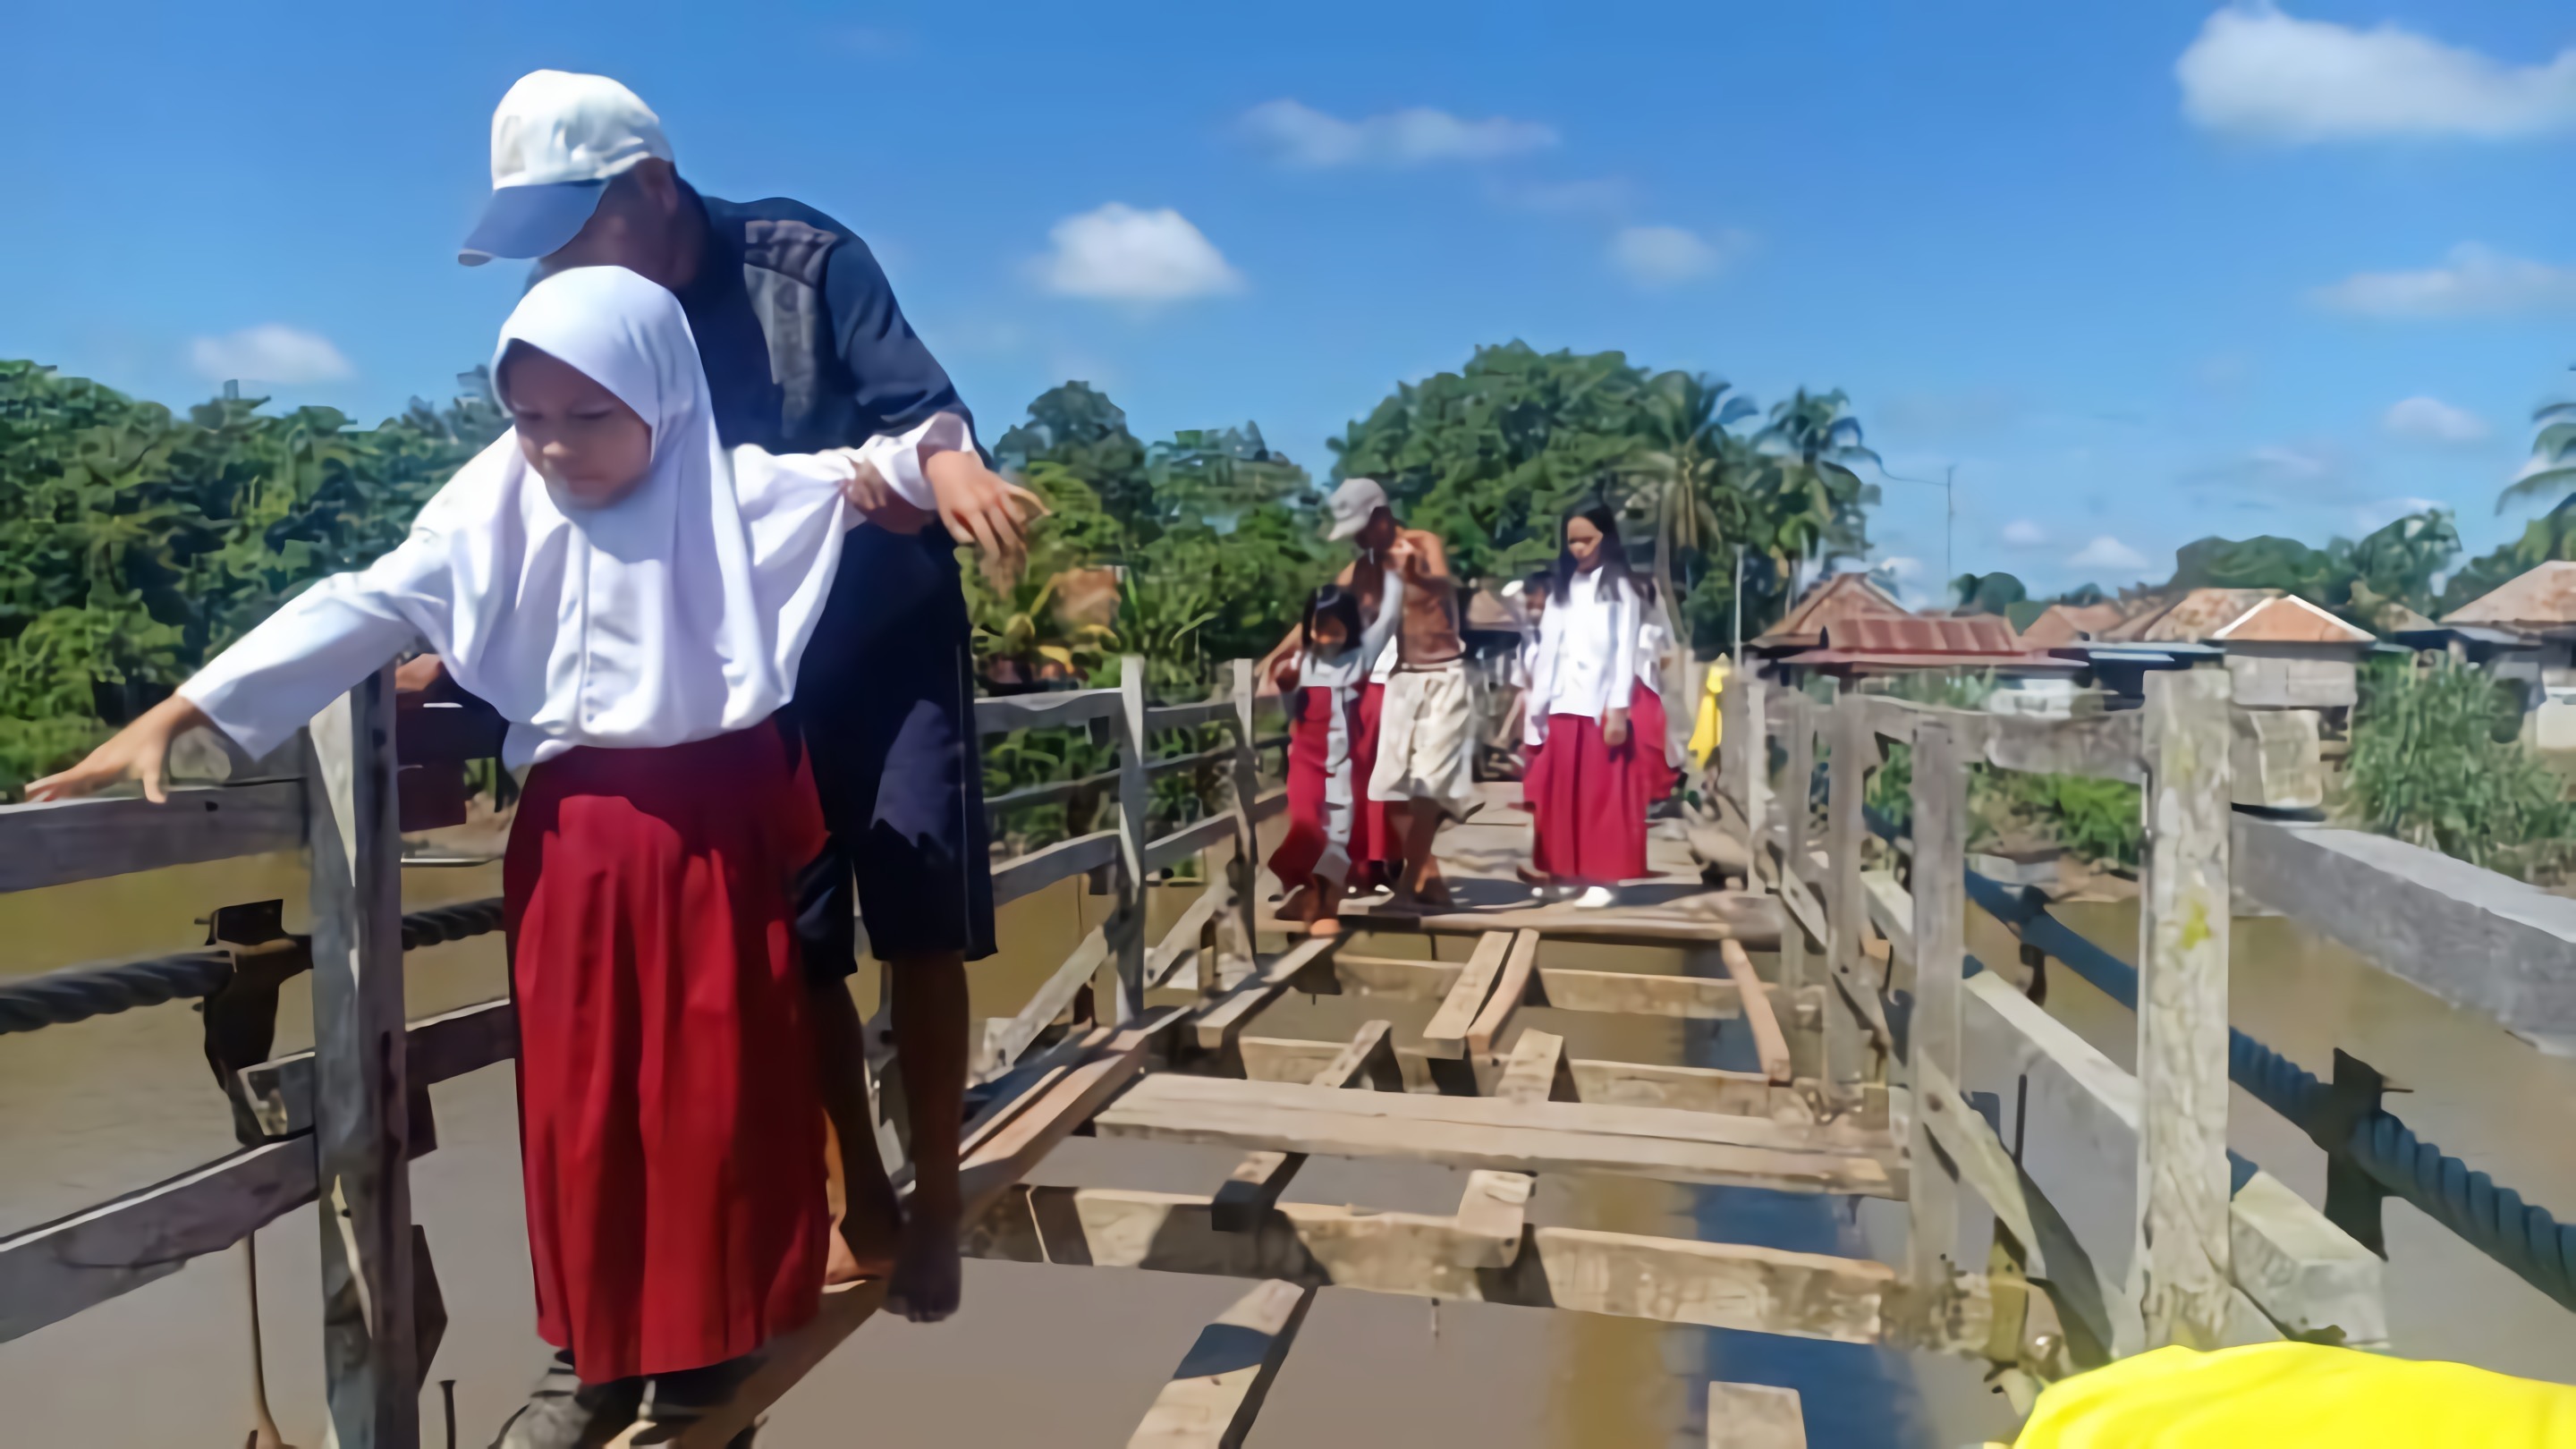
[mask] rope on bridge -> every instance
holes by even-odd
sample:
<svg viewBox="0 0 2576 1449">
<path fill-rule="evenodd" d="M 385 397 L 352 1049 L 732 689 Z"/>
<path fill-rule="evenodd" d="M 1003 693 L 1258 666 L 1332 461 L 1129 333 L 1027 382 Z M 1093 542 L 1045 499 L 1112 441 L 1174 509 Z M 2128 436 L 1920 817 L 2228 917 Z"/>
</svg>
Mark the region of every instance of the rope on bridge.
<svg viewBox="0 0 2576 1449">
<path fill-rule="evenodd" d="M 2568 1224 L 2422 1139 L 2391 1113 L 2377 1106 L 2353 1116 L 2341 1141 L 2333 1140 L 2339 1114 L 2332 1085 L 2231 1024 L 2230 1080 L 2307 1134 L 2322 1150 L 2359 1168 L 2388 1193 L 2403 1199 L 2568 1309 L 2576 1310 L 2576 1224 Z M 2018 889 L 1969 869 L 1964 876 L 1969 897 L 2025 943 L 2066 964 L 2097 989 L 2135 1012 L 2139 987 L 2136 968 L 2053 917 L 2043 892 L 2029 886 Z M 1884 815 L 1865 811 L 1871 830 L 1894 844 L 1899 831 Z"/>
<path fill-rule="evenodd" d="M 211 995 L 230 979 L 235 966 L 229 952 L 211 948 L 104 966 L 76 967 L 0 984 L 0 1035 L 29 1031 L 170 1001 Z M 401 924 L 404 951 L 489 933 L 502 925 L 503 905 L 498 897 L 407 913 Z"/>
</svg>

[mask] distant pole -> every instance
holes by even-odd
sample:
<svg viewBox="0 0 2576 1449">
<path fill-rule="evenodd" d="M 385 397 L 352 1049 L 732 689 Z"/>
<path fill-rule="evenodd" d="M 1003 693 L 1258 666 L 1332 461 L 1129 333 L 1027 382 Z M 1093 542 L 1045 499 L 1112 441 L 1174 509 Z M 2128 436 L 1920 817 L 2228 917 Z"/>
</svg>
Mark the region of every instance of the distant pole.
<svg viewBox="0 0 2576 1449">
<path fill-rule="evenodd" d="M 1741 610 L 1744 563 L 1744 547 L 1740 542 L 1735 546 L 1731 616 L 1733 666 L 1740 672 L 1743 664 L 1743 647 Z"/>
</svg>

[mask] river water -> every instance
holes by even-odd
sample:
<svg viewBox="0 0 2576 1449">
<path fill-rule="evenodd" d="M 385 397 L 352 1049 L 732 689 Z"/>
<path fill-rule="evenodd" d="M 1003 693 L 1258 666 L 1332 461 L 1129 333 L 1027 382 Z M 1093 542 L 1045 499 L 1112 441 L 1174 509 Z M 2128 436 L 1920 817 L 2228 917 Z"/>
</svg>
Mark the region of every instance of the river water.
<svg viewBox="0 0 2576 1449">
<path fill-rule="evenodd" d="M 1965 1361 L 1571 1314 L 1330 1291 L 1319 1297 L 1251 1438 L 1254 1445 L 1685 1445 L 1701 1443 L 1700 1386 L 1712 1378 L 1787 1384 L 1803 1392 L 1812 1443 L 1938 1449 L 2009 1435 L 2012 1419 Z M 1000 1443 L 1121 1444 L 1196 1332 L 1244 1289 L 1228 1279 L 972 1262 L 965 1312 L 935 1328 L 878 1319 L 780 1407 L 762 1441 L 776 1449 Z M 2563 1213 L 2576 1208 L 2576 1155 L 2563 1126 L 2576 1094 L 2576 1063 L 2549 1058 L 2274 919 L 2236 923 L 2235 1019 L 2314 1070 L 2341 1044 L 2416 1091 L 2391 1103 L 2423 1135 Z M 193 1012 L 177 1003 L 0 1041 L 0 1233 L 33 1224 L 192 1167 L 231 1148 L 229 1116 L 201 1061 Z M 249 1424 L 246 1296 L 239 1253 L 204 1259 L 79 1317 L 0 1347 L 6 1443 L 122 1446 L 232 1445 Z M 415 1217 L 426 1226 L 452 1321 L 432 1379 L 453 1380 L 458 1444 L 484 1444 L 538 1367 L 518 1186 L 511 1075 L 495 1069 L 435 1089 L 440 1148 L 415 1166 Z M 2398 1351 L 2540 1377 L 2576 1378 L 2576 1319 L 2394 1201 L 2388 1207 L 2390 1309 Z M 300 917 L 301 865 L 285 857 L 220 863 L 0 898 L 1 975 L 195 945 L 210 906 L 278 896 Z M 1550 1177 L 1530 1206 L 1533 1220 L 1843 1252 L 1888 1251 L 1900 1212 L 1748 1191 Z M 259 1234 L 271 1401 L 292 1444 L 322 1444 L 315 1219 L 308 1207 Z M 1070 883 L 1004 908 L 1004 954 L 975 973 L 977 1014 L 1008 1013 L 1099 918 L 1105 903 Z M 1740 1028 L 1530 1010 L 1525 1023 L 1562 1034 L 1577 1056 L 1749 1067 Z M 1074 1138 L 1040 1167 L 1039 1180 L 1206 1192 L 1233 1167 L 1231 1151 Z M 1417 1164 L 1311 1161 L 1288 1196 L 1428 1213 L 1454 1210 L 1464 1174 Z M 497 995 L 505 983 L 497 937 L 414 952 L 406 986 L 414 1017 Z M 1262 1035 L 1343 1038 L 1373 1015 L 1416 1037 L 1432 1004 L 1364 998 L 1289 998 L 1255 1028 Z M 2239 1149 L 2320 1200 L 2323 1158 L 2298 1134 L 2240 1093 L 2230 1129 Z M 2059 970 L 2050 1008 L 2125 1063 L 2130 1017 Z M 411 906 L 495 894 L 495 869 L 411 869 L 405 892 Z M 1675 971 L 1676 953 L 1550 944 L 1549 962 Z M 2127 955 L 2135 950 L 2133 906 L 2063 907 L 2071 922 Z M 310 1006 L 299 981 L 285 993 L 278 1049 L 308 1044 Z M 1970 947 L 1990 960 L 2012 960 L 2010 942 L 1980 917 Z M 435 1384 L 424 1399 L 427 1444 L 441 1444 L 445 1411 Z"/>
</svg>

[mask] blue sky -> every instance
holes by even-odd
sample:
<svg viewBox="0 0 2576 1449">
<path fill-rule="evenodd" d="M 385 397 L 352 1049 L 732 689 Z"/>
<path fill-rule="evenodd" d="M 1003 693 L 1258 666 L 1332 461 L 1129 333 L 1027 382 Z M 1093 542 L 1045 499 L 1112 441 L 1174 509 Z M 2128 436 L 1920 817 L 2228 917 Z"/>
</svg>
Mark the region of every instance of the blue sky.
<svg viewBox="0 0 2576 1449">
<path fill-rule="evenodd" d="M 1810 2 L 1796 5 L 1055 4 L 833 5 L 23 6 L 0 60 L 0 349 L 177 403 L 237 374 L 374 420 L 484 357 L 517 277 L 456 267 L 452 252 L 484 190 L 489 109 L 517 74 L 546 65 L 621 77 L 660 111 L 686 174 L 715 195 L 793 194 L 851 222 L 877 247 L 917 323 L 994 433 L 1044 387 L 1073 376 L 1107 388 L 1146 435 L 1252 419 L 1302 463 L 1400 381 L 1458 365 L 1479 342 L 1623 350 L 1646 365 L 1711 370 L 1766 403 L 1798 385 L 1845 388 L 1896 474 L 1957 477 L 1956 569 L 2013 569 L 2038 588 L 2163 576 L 2174 546 L 2206 533 L 2352 534 L 2420 498 L 2455 506 L 2475 547 L 2520 528 L 2492 503 L 2525 454 L 2533 405 L 2576 389 L 2576 244 L 2564 195 L 2576 144 L 2576 13 L 2523 0 L 2303 0 L 2296 5 Z M 1927 585 L 1944 559 L 1941 490 L 1893 483 L 1875 535 Z"/>
</svg>

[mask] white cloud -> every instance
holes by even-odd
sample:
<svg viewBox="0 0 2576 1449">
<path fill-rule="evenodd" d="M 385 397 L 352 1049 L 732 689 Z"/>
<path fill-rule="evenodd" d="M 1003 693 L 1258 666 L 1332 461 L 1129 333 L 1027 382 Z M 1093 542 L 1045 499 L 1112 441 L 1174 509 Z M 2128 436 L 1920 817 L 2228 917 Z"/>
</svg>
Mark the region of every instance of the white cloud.
<svg viewBox="0 0 2576 1449">
<path fill-rule="evenodd" d="M 2335 470 L 2332 460 L 2314 453 L 2279 445 L 2264 445 L 2254 449 L 2247 455 L 2247 462 L 2257 471 L 2288 481 L 2315 481 L 2326 477 Z"/>
<path fill-rule="evenodd" d="M 267 322 L 220 337 L 196 337 L 190 344 L 190 362 L 199 375 L 214 381 L 241 380 L 275 384 L 296 385 L 345 379 L 354 375 L 354 367 L 327 337 L 282 324 Z"/>
<path fill-rule="evenodd" d="M 2066 561 L 2071 568 L 2104 570 L 2120 574 L 2138 574 L 2149 568 L 2149 561 L 2134 549 L 2110 535 L 2098 535 Z"/>
<path fill-rule="evenodd" d="M 2175 64 L 2186 117 L 2205 129 L 2232 136 L 2287 144 L 2415 136 L 2510 138 L 2576 127 L 2576 47 L 2542 64 L 2516 66 L 2385 23 L 2368 30 L 2295 17 L 2259 0 L 2218 10 Z"/>
<path fill-rule="evenodd" d="M 2311 301 L 2331 310 L 2384 318 L 2494 317 L 2576 308 L 2576 269 L 2511 257 L 2475 242 L 2454 246 L 2441 265 L 2419 271 L 2360 273 L 2310 293 Z"/>
<path fill-rule="evenodd" d="M 1062 295 L 1111 300 L 1162 302 L 1240 291 L 1244 279 L 1196 227 L 1172 209 L 1141 210 L 1114 202 L 1058 222 L 1049 233 L 1054 248 L 1035 262 L 1035 274 L 1046 289 Z"/>
<path fill-rule="evenodd" d="M 2041 525 L 2030 519 L 2016 519 L 2006 523 L 2001 532 L 2001 540 L 2007 546 L 2017 548 L 2034 548 L 2046 546 L 2050 536 Z"/>
<path fill-rule="evenodd" d="M 1360 165 L 1402 167 L 1449 161 L 1487 160 L 1555 147 L 1561 138 L 1546 124 L 1496 117 L 1472 121 L 1429 107 L 1415 107 L 1354 120 L 1341 118 L 1284 97 L 1252 107 L 1241 120 L 1245 130 L 1266 146 L 1283 165 L 1312 169 Z"/>
<path fill-rule="evenodd" d="M 2477 415 L 2429 396 L 2420 395 L 2403 399 L 2389 408 L 2382 418 L 2383 429 L 2392 436 L 2419 441 L 2453 444 L 2475 443 L 2486 439 L 2491 431 L 2487 422 Z"/>
<path fill-rule="evenodd" d="M 1748 250 L 1752 242 L 1749 234 L 1731 229 L 1710 238 L 1680 227 L 1661 225 L 1623 227 L 1613 235 L 1608 252 L 1613 265 L 1633 282 L 1649 288 L 1675 285 L 1714 273 Z"/>
</svg>

